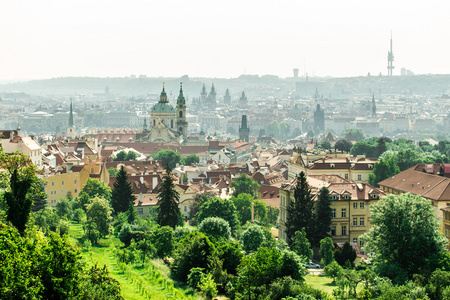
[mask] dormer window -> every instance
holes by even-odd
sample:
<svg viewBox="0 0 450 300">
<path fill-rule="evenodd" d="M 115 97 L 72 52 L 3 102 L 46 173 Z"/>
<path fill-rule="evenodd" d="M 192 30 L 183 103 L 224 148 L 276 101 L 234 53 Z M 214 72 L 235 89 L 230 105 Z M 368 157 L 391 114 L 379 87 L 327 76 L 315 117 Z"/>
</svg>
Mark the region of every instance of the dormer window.
<svg viewBox="0 0 450 300">
<path fill-rule="evenodd" d="M 330 166 L 330 168 L 335 168 L 335 164 L 333 163 L 331 163 Z"/>
</svg>

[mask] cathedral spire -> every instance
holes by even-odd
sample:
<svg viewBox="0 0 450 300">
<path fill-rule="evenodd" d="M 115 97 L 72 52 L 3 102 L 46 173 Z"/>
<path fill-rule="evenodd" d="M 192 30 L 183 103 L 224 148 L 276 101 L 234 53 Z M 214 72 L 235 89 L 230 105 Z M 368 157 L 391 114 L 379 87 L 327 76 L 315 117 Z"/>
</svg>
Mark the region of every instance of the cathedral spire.
<svg viewBox="0 0 450 300">
<path fill-rule="evenodd" d="M 69 122 L 69 127 L 73 127 L 74 126 L 73 115 L 73 111 L 72 100 L 71 98 L 70 107 Z"/>
<path fill-rule="evenodd" d="M 177 104 L 185 104 L 185 98 L 183 94 L 182 83 L 180 83 L 180 91 L 179 95 L 177 99 Z"/>
<path fill-rule="evenodd" d="M 163 89 L 160 96 L 160 100 L 159 103 L 168 103 L 167 95 L 165 91 L 165 85 L 163 82 Z"/>
</svg>

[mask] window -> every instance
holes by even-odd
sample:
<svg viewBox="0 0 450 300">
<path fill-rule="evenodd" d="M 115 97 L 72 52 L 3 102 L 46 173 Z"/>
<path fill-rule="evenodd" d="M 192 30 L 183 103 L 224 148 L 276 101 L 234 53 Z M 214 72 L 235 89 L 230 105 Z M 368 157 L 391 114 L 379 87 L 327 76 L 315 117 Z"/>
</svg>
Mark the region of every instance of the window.
<svg viewBox="0 0 450 300">
<path fill-rule="evenodd" d="M 345 179 L 348 180 L 348 174 L 345 174 Z"/>
<path fill-rule="evenodd" d="M 358 179 L 356 180 L 361 181 L 361 175 L 359 173 L 357 176 Z"/>
<path fill-rule="evenodd" d="M 94 168 L 91 168 L 91 173 L 94 173 Z"/>
<path fill-rule="evenodd" d="M 360 218 L 360 226 L 365 226 L 365 220 L 362 216 L 362 218 Z"/>
<path fill-rule="evenodd" d="M 74 193 L 77 193 L 77 189 L 74 189 Z"/>
<path fill-rule="evenodd" d="M 356 209 L 358 208 L 358 203 L 353 203 L 353 208 Z"/>
<path fill-rule="evenodd" d="M 140 215 L 144 214 L 143 213 L 143 208 L 137 208 L 137 213 Z"/>
<path fill-rule="evenodd" d="M 348 235 L 347 234 L 347 227 L 346 226 L 342 226 L 342 236 Z"/>
<path fill-rule="evenodd" d="M 365 203 L 363 202 L 360 203 L 360 208 L 363 209 L 365 208 Z"/>
<path fill-rule="evenodd" d="M 64 185 L 64 181 L 63 180 L 61 184 Z"/>
<path fill-rule="evenodd" d="M 353 218 L 353 226 L 358 226 L 358 219 L 357 218 Z"/>
<path fill-rule="evenodd" d="M 360 240 L 360 247 L 363 247 L 364 245 L 364 244 L 363 240 Z"/>
<path fill-rule="evenodd" d="M 332 218 L 336 218 L 336 210 L 334 207 L 332 210 Z"/>
<path fill-rule="evenodd" d="M 357 244 L 357 238 L 353 238 L 353 243 Z"/>
<path fill-rule="evenodd" d="M 52 182 L 52 186 L 56 185 L 55 184 L 55 182 Z"/>
<path fill-rule="evenodd" d="M 336 226 L 331 226 L 331 235 L 334 236 L 336 235 Z"/>
<path fill-rule="evenodd" d="M 182 118 L 183 112 L 181 111 L 179 111 L 179 117 Z"/>
<path fill-rule="evenodd" d="M 56 204 L 56 200 L 51 200 L 51 204 Z"/>
<path fill-rule="evenodd" d="M 187 212 L 187 208 L 188 207 L 184 206 L 184 212 Z"/>
<path fill-rule="evenodd" d="M 341 216 L 342 218 L 346 218 L 346 208 L 342 208 L 341 212 Z"/>
<path fill-rule="evenodd" d="M 77 180 L 75 178 L 74 183 L 75 184 L 77 184 Z"/>
</svg>

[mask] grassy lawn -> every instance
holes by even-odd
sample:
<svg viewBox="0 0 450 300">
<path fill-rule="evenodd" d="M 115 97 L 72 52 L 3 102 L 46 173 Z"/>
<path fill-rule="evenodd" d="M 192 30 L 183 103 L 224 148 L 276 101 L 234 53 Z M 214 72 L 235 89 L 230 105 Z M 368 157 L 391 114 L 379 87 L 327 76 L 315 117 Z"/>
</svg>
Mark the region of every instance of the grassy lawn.
<svg viewBox="0 0 450 300">
<path fill-rule="evenodd" d="M 119 281 L 123 298 L 128 300 L 151 299 L 203 299 L 198 293 L 194 293 L 191 289 L 176 282 L 169 278 L 170 272 L 169 268 L 160 260 L 154 260 L 147 262 L 143 267 L 141 263 L 131 265 L 127 265 L 116 261 L 114 254 L 115 248 L 120 248 L 121 243 L 119 239 L 113 236 L 107 239 L 103 239 L 99 242 L 100 246 L 92 246 L 89 251 L 82 249 L 82 254 L 88 265 L 92 265 L 96 264 L 100 266 L 106 265 L 112 277 Z M 82 226 L 72 222 L 70 226 L 69 235 L 73 243 L 78 243 L 83 233 Z"/>
<path fill-rule="evenodd" d="M 332 279 L 329 278 L 325 276 L 319 275 L 306 275 L 305 278 L 305 282 L 310 285 L 314 288 L 327 292 L 330 296 L 332 295 L 332 291 L 336 288 L 336 284 L 332 284 Z"/>
</svg>

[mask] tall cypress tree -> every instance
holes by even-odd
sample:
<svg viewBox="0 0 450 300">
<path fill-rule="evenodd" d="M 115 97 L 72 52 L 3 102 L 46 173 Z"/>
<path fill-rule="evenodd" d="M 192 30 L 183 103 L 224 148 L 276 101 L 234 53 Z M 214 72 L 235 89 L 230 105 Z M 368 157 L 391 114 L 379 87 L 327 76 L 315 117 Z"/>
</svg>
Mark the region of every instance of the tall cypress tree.
<svg viewBox="0 0 450 300">
<path fill-rule="evenodd" d="M 134 191 L 131 184 L 128 180 L 128 176 L 125 170 L 123 164 L 118 173 L 115 181 L 113 187 L 112 195 L 111 199 L 111 203 L 115 213 L 118 214 L 121 212 L 125 212 L 129 209 L 130 205 L 134 205 L 134 202 L 137 198 L 133 195 Z"/>
<path fill-rule="evenodd" d="M 313 227 L 313 215 L 314 201 L 304 172 L 301 172 L 296 179 L 296 185 L 294 191 L 294 201 L 291 201 L 287 209 L 287 213 L 286 232 L 288 238 L 288 242 L 291 243 L 296 231 L 301 231 L 304 227 L 309 241 L 313 234 L 314 225 Z"/>
<path fill-rule="evenodd" d="M 179 202 L 179 193 L 175 189 L 175 188 L 171 174 L 171 170 L 168 166 L 166 169 L 166 173 L 163 177 L 163 180 L 160 186 L 158 195 L 157 222 L 160 226 L 169 226 L 174 228 L 182 222 L 182 215 L 180 210 L 178 206 Z"/>
<path fill-rule="evenodd" d="M 323 238 L 328 237 L 331 229 L 330 227 L 332 222 L 332 214 L 330 194 L 328 188 L 324 187 L 319 191 L 318 198 L 318 202 L 316 207 L 315 220 L 314 225 L 315 223 L 315 231 L 311 243 L 315 246 L 319 246 L 320 242 Z"/>
</svg>

